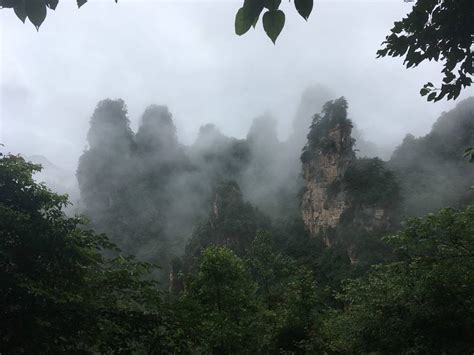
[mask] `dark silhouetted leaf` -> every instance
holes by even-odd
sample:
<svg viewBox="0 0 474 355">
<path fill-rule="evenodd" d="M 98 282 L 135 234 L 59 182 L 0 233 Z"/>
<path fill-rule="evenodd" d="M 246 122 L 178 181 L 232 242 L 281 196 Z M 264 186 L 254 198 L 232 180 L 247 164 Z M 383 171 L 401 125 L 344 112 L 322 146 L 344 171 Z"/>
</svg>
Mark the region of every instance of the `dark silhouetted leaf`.
<svg viewBox="0 0 474 355">
<path fill-rule="evenodd" d="M 281 0 L 265 0 L 264 5 L 268 10 L 277 10 L 280 4 L 281 4 Z"/>
<path fill-rule="evenodd" d="M 252 24 L 253 28 L 255 28 L 259 18 L 259 16 L 255 17 L 255 18 Z"/>
<path fill-rule="evenodd" d="M 451 72 L 446 72 L 445 77 L 443 80 L 445 83 L 448 83 L 455 79 L 457 77 Z"/>
<path fill-rule="evenodd" d="M 294 3 L 297 10 L 300 15 L 306 20 L 307 20 L 311 13 L 313 6 L 313 0 L 295 0 Z"/>
<path fill-rule="evenodd" d="M 429 101 L 433 101 L 436 97 L 436 92 L 433 92 L 429 94 L 427 100 Z"/>
<path fill-rule="evenodd" d="M 16 0 L 0 0 L 0 7 L 3 8 L 12 8 L 16 6 L 18 1 Z"/>
<path fill-rule="evenodd" d="M 282 30 L 284 26 L 285 22 L 285 16 L 282 10 L 275 10 L 273 11 L 267 11 L 263 16 L 263 26 L 266 33 L 274 44 Z"/>
<path fill-rule="evenodd" d="M 87 2 L 87 0 L 77 0 L 77 2 L 78 8 L 79 8 Z"/>
<path fill-rule="evenodd" d="M 264 7 L 264 0 L 245 0 L 243 6 L 246 10 L 248 13 L 248 17 L 249 15 L 252 19 L 252 23 L 253 22 L 258 18 Z"/>
<path fill-rule="evenodd" d="M 60 0 L 47 0 L 47 6 L 53 10 L 55 10 L 58 4 L 58 1 Z"/>
<path fill-rule="evenodd" d="M 25 7 L 26 13 L 29 19 L 36 28 L 38 30 L 45 18 L 47 13 L 47 9 L 45 4 L 43 0 L 29 0 L 25 2 Z"/>
<path fill-rule="evenodd" d="M 254 19 L 250 17 L 248 11 L 243 7 L 238 10 L 238 11 L 235 18 L 235 33 L 240 36 L 247 32 L 249 30 L 253 23 Z"/>
<path fill-rule="evenodd" d="M 255 27 L 255 25 L 258 20 L 260 14 L 264 7 L 264 0 L 245 0 L 243 6 L 236 15 L 235 24 L 235 30 L 236 34 L 241 35 L 247 32 L 252 25 Z"/>
<path fill-rule="evenodd" d="M 18 0 L 16 6 L 14 7 L 14 11 L 17 17 L 24 23 L 26 19 L 27 16 L 25 8 L 25 0 Z"/>
</svg>

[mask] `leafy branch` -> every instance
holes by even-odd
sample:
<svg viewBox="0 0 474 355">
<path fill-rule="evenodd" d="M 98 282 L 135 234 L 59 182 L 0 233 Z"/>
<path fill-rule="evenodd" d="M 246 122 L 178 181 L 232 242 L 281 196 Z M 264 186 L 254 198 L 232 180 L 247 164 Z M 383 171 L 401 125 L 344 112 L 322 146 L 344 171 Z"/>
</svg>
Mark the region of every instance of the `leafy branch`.
<svg viewBox="0 0 474 355">
<path fill-rule="evenodd" d="M 427 96 L 427 100 L 437 102 L 445 97 L 449 100 L 457 98 L 462 90 L 472 84 L 472 68 L 473 62 L 472 53 L 470 49 L 474 32 L 472 17 L 472 0 L 418 0 L 409 14 L 400 21 L 395 22 L 390 34 L 382 44 L 383 48 L 377 52 L 377 57 L 404 57 L 404 63 L 407 68 L 415 67 L 425 61 L 441 61 L 443 65 L 442 73 L 444 77 L 439 88 L 430 82 L 424 85 L 420 92 L 421 96 Z"/>
<path fill-rule="evenodd" d="M 237 12 L 235 19 L 235 33 L 240 36 L 246 33 L 251 27 L 255 28 L 261 13 L 265 10 L 262 19 L 263 28 L 268 36 L 275 45 L 276 40 L 280 34 L 285 24 L 285 15 L 283 11 L 279 9 L 282 0 L 245 0 L 242 7 Z M 294 4 L 297 11 L 306 21 L 309 17 L 313 8 L 313 0 L 295 0 Z"/>
<path fill-rule="evenodd" d="M 0 0 L 0 8 L 9 8 L 13 9 L 17 17 L 24 23 L 27 18 L 28 18 L 38 31 L 44 21 L 46 17 L 48 9 L 51 10 L 55 10 L 60 0 Z M 78 8 L 84 5 L 88 0 L 76 0 Z M 116 4 L 119 0 L 115 0 Z"/>
</svg>

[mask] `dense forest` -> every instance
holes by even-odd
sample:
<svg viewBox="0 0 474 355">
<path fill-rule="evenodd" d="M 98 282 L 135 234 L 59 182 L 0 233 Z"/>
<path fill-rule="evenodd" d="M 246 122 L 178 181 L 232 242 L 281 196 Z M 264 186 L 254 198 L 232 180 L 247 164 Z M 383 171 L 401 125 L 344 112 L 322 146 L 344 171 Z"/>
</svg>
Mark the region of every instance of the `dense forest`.
<svg viewBox="0 0 474 355">
<path fill-rule="evenodd" d="M 325 88 L 313 88 L 304 93 L 293 123 L 293 133 L 284 141 L 278 140 L 276 122 L 269 114 L 255 118 L 245 139 L 227 137 L 214 124 L 203 125 L 193 145 L 180 144 L 172 115 L 166 106 L 151 105 L 144 110 L 137 133 L 131 130 L 125 101 L 107 99 L 99 102 L 91 117 L 86 149 L 78 162 L 77 175 L 81 196 L 82 216 L 71 216 L 63 211 L 69 203 L 67 195 L 58 195 L 33 178 L 41 168 L 18 155 L 5 154 L 0 157 L 0 253 L 1 281 L 0 354 L 41 353 L 121 353 L 158 354 L 179 353 L 212 354 L 394 353 L 461 354 L 474 352 L 474 165 L 462 157 L 465 149 L 474 146 L 474 97 L 459 102 L 454 109 L 441 115 L 428 134 L 422 137 L 406 136 L 387 161 L 377 157 L 377 149 L 364 141 L 349 118 L 350 105 L 344 97 L 334 98 Z"/>
</svg>

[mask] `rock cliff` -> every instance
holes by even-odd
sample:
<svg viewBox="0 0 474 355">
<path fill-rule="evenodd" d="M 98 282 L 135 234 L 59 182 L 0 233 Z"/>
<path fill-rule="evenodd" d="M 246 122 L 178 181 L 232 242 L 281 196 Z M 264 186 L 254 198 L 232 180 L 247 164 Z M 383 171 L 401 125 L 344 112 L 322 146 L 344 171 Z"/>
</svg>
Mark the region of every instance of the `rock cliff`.
<svg viewBox="0 0 474 355">
<path fill-rule="evenodd" d="M 385 169 L 384 163 L 378 159 L 356 159 L 353 148 L 355 140 L 351 137 L 352 126 L 351 122 L 347 117 L 347 102 L 343 97 L 325 104 L 321 115 L 315 115 L 308 136 L 308 140 L 301 157 L 302 163 L 302 171 L 305 185 L 301 198 L 301 207 L 302 217 L 306 227 L 312 235 L 321 237 L 327 246 L 331 246 L 340 236 L 341 225 L 350 226 L 349 230 L 356 230 L 370 233 L 386 229 L 390 226 L 389 206 L 398 192 L 398 187 L 391 172 Z M 348 241 L 348 252 L 355 249 L 353 243 Z M 345 228 L 346 235 L 349 228 Z M 353 254 L 351 260 L 356 258 Z"/>
<path fill-rule="evenodd" d="M 306 183 L 306 187 L 302 197 L 301 208 L 304 222 L 312 235 L 315 235 L 337 226 L 344 211 L 349 207 L 345 192 L 340 187 L 343 181 L 344 175 L 350 164 L 355 158 L 352 148 L 352 141 L 350 136 L 351 126 L 338 124 L 330 130 L 327 136 L 326 143 L 334 148 L 328 150 L 318 146 L 313 150 L 311 155 L 311 159 L 303 163 L 303 177 Z M 326 244 L 330 245 L 330 240 L 325 238 Z"/>
</svg>

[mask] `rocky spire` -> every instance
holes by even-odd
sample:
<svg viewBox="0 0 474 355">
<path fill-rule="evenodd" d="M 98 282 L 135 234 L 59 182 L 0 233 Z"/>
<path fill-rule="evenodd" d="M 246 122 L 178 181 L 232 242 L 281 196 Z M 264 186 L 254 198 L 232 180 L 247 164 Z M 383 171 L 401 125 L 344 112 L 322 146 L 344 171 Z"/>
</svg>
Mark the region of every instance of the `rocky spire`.
<svg viewBox="0 0 474 355">
<path fill-rule="evenodd" d="M 351 137 L 352 123 L 347 118 L 347 101 L 342 97 L 324 105 L 322 115 L 315 115 L 308 136 L 308 141 L 301 155 L 303 175 L 305 182 L 305 189 L 302 195 L 301 208 L 304 223 L 313 236 L 322 233 L 327 245 L 331 245 L 330 230 L 337 226 L 343 213 L 348 207 L 348 203 L 345 192 L 341 187 L 345 173 L 350 165 L 355 159 L 353 148 L 354 141 Z"/>
</svg>

